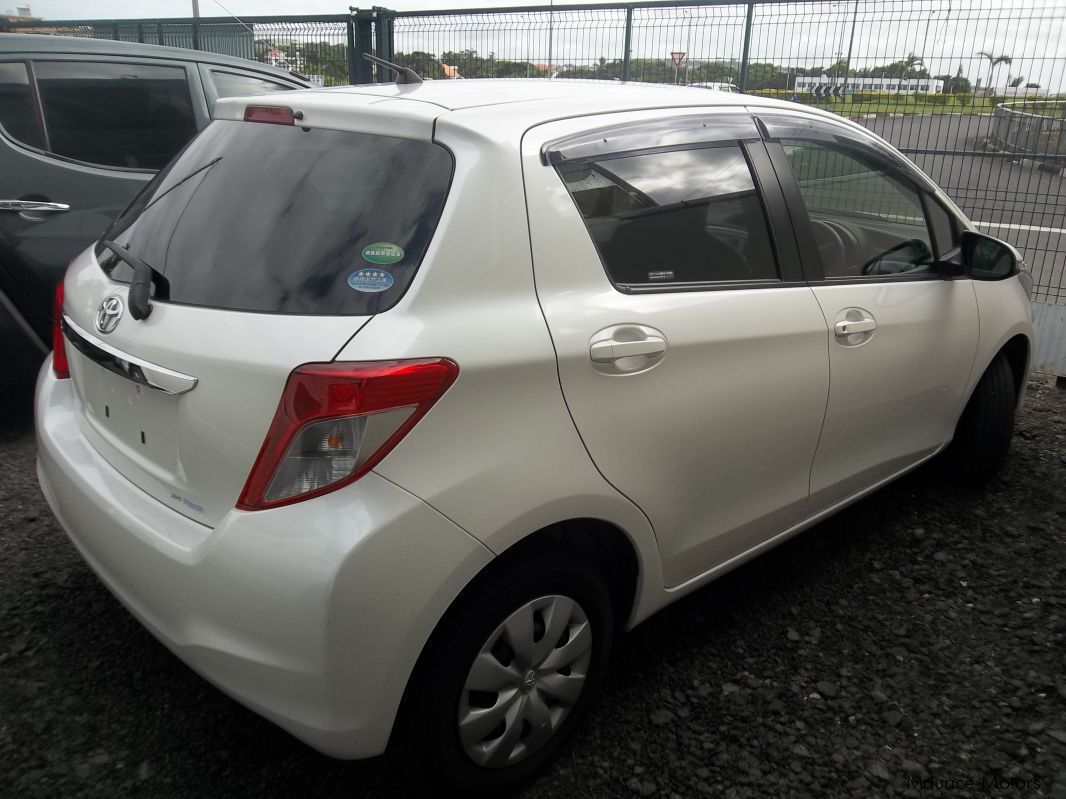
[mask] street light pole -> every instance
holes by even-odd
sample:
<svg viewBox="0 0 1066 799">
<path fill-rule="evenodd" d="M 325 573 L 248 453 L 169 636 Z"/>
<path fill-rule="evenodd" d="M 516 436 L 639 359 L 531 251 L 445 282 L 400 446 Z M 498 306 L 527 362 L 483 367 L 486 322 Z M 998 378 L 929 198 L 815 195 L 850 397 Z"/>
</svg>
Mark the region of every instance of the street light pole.
<svg viewBox="0 0 1066 799">
<path fill-rule="evenodd" d="M 685 62 L 686 66 L 686 81 L 685 85 L 689 85 L 690 81 L 691 55 L 691 47 L 692 21 L 688 9 L 684 9 L 684 12 L 689 23 L 687 37 Z"/>
<path fill-rule="evenodd" d="M 197 19 L 200 15 L 199 10 L 199 0 L 192 0 L 192 16 Z"/>
<path fill-rule="evenodd" d="M 853 47 L 856 27 L 857 15 L 859 0 L 855 0 L 847 58 L 845 68 L 845 73 L 842 94 L 845 99 L 847 95 L 848 81 L 850 70 L 850 62 L 852 58 Z"/>
</svg>

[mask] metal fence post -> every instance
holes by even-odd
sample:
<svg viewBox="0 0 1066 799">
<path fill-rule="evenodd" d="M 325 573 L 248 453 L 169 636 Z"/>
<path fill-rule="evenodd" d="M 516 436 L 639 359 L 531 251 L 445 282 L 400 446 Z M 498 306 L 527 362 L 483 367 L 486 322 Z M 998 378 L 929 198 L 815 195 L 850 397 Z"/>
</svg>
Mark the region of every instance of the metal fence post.
<svg viewBox="0 0 1066 799">
<path fill-rule="evenodd" d="M 346 50 L 348 73 L 348 80 L 350 84 L 356 84 L 358 80 L 357 56 L 355 50 L 355 22 L 354 15 L 350 15 L 346 21 L 347 44 Z"/>
<path fill-rule="evenodd" d="M 626 81 L 630 80 L 631 63 L 632 20 L 633 14 L 633 7 L 626 7 L 625 18 L 624 48 L 621 80 Z"/>
<path fill-rule="evenodd" d="M 350 53 L 349 60 L 350 82 L 355 84 L 373 83 L 374 75 L 370 63 L 363 59 L 363 53 L 373 53 L 374 45 L 373 31 L 375 16 L 373 12 L 357 10 L 354 6 L 351 10 L 353 15 L 352 22 L 349 32 L 352 44 L 349 49 Z"/>
<path fill-rule="evenodd" d="M 120 31 L 119 24 L 116 20 L 112 26 L 112 39 L 116 41 L 120 40 Z"/>
<path fill-rule="evenodd" d="M 373 14 L 376 54 L 381 58 L 391 61 L 393 56 L 392 37 L 392 15 L 388 9 L 374 7 Z M 386 82 L 390 80 L 391 72 L 379 69 L 376 75 L 378 82 Z"/>
<path fill-rule="evenodd" d="M 744 34 L 742 56 L 739 79 L 739 88 L 741 92 L 745 92 L 747 88 L 750 49 L 753 25 L 754 3 L 748 3 Z"/>
<path fill-rule="evenodd" d="M 195 17 L 192 22 L 192 49 L 199 50 L 200 49 L 200 40 L 199 19 Z"/>
</svg>

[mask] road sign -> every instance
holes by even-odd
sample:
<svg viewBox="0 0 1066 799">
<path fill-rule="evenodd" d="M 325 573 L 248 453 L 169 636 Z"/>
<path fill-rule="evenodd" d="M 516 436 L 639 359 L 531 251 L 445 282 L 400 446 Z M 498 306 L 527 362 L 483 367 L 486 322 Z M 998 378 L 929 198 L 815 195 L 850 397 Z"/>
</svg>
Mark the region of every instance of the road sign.
<svg viewBox="0 0 1066 799">
<path fill-rule="evenodd" d="M 686 51 L 672 51 L 670 54 L 673 60 L 675 68 L 679 68 L 681 64 L 684 60 L 686 56 Z"/>
</svg>

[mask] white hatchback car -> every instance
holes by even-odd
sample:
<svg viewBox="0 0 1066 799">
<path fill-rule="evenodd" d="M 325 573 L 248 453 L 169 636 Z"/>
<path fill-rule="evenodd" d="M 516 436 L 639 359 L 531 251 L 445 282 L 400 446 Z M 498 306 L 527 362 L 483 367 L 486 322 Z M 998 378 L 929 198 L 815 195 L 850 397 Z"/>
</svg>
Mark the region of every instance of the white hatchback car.
<svg viewBox="0 0 1066 799">
<path fill-rule="evenodd" d="M 325 753 L 350 759 L 376 755 L 398 740 L 440 782 L 488 792 L 509 788 L 536 773 L 574 728 L 601 680 L 614 637 L 661 608 L 947 449 L 958 474 L 988 479 L 1005 458 L 1033 344 L 1027 273 L 1011 247 L 977 233 L 943 192 L 892 147 L 846 119 L 778 101 L 682 88 L 571 81 L 469 81 L 351 87 L 218 102 L 215 119 L 116 221 L 99 244 L 73 261 L 59 290 L 54 356 L 40 376 L 36 402 L 40 484 L 56 516 L 88 563 L 129 610 L 182 659 L 229 694 Z"/>
</svg>

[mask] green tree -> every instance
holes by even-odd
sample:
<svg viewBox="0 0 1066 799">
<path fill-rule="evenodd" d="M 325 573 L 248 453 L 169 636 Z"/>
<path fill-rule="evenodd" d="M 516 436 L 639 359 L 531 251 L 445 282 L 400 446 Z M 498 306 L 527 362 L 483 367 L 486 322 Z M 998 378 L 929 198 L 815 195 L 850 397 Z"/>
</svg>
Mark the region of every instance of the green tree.
<svg viewBox="0 0 1066 799">
<path fill-rule="evenodd" d="M 321 41 L 317 42 L 287 45 L 278 48 L 285 51 L 290 68 L 298 69 L 301 73 L 320 77 L 324 86 L 344 85 L 348 83 L 348 71 L 346 46 L 342 44 L 333 44 Z"/>
<path fill-rule="evenodd" d="M 400 65 L 408 67 L 424 78 L 439 78 L 443 75 L 439 61 L 435 54 L 419 51 L 413 51 L 409 53 L 395 52 L 393 60 Z"/>
<path fill-rule="evenodd" d="M 991 91 L 993 74 L 995 67 L 1001 64 L 1011 65 L 1013 61 L 1012 56 L 1005 54 L 994 56 L 989 52 L 983 51 L 979 51 L 975 54 L 984 57 L 989 63 L 988 78 L 986 86 L 986 91 Z"/>
</svg>

